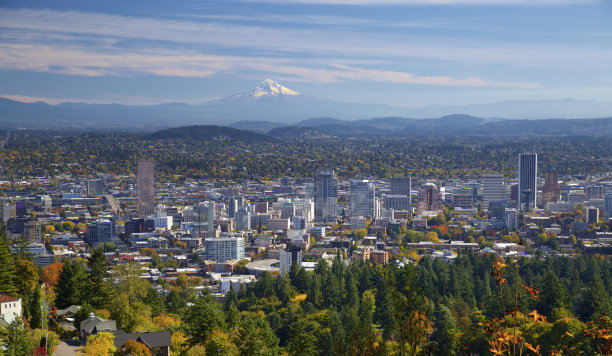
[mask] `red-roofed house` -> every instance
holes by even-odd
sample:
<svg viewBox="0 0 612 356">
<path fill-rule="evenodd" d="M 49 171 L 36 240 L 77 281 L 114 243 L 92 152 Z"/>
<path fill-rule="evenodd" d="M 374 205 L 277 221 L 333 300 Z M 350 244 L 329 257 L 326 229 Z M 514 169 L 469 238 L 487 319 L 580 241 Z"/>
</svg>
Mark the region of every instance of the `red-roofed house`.
<svg viewBox="0 0 612 356">
<path fill-rule="evenodd" d="M 0 295 L 0 319 L 2 319 L 9 324 L 13 322 L 16 318 L 21 317 L 22 311 L 22 303 L 21 299 L 1 294 Z"/>
</svg>

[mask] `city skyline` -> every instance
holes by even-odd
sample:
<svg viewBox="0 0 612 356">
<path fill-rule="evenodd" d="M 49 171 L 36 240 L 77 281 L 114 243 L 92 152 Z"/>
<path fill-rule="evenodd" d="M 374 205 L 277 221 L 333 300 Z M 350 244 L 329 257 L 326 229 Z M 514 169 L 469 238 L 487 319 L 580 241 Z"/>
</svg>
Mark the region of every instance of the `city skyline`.
<svg viewBox="0 0 612 356">
<path fill-rule="evenodd" d="M 154 1 L 143 8 L 136 4 L 75 2 L 6 1 L 0 9 L 0 20 L 3 30 L 0 36 L 0 96 L 23 101 L 153 104 L 169 102 L 201 103 L 248 90 L 265 78 L 277 79 L 300 93 L 344 102 L 377 103 L 402 106 L 475 104 L 511 100 L 573 99 L 607 101 L 612 77 L 608 74 L 612 61 L 612 6 L 606 1 L 547 0 L 535 3 L 519 0 L 477 1 L 473 0 L 441 1 L 417 0 L 371 1 L 299 0 L 286 2 L 259 0 L 197 3 L 188 1 L 166 3 Z"/>
</svg>

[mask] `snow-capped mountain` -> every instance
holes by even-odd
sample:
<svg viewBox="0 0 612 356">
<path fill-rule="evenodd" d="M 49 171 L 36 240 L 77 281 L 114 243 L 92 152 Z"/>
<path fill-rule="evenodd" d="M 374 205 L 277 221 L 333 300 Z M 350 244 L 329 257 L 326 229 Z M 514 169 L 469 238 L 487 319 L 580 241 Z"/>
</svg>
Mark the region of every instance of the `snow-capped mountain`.
<svg viewBox="0 0 612 356">
<path fill-rule="evenodd" d="M 283 101 L 297 101 L 306 100 L 306 96 L 302 95 L 296 91 L 288 88 L 282 85 L 278 82 L 271 79 L 266 79 L 260 83 L 253 89 L 245 93 L 235 94 L 221 99 L 203 103 L 203 105 L 211 104 L 232 102 L 247 103 L 251 104 L 255 102 L 263 102 L 270 101 L 274 102 Z"/>
<path fill-rule="evenodd" d="M 255 89 L 243 94 L 238 95 L 249 97 L 253 97 L 276 96 L 294 96 L 301 95 L 296 91 L 292 90 L 286 87 L 271 79 L 266 79 L 258 85 Z"/>
<path fill-rule="evenodd" d="M 344 119 L 362 119 L 380 116 L 397 115 L 405 110 L 385 105 L 353 104 L 337 102 L 301 94 L 294 90 L 290 89 L 271 79 L 266 79 L 257 85 L 253 90 L 240 94 L 236 94 L 220 99 L 203 103 L 199 106 L 204 108 L 210 119 L 222 119 L 239 121 L 250 120 L 261 120 L 277 122 L 293 123 L 315 117 L 336 117 Z"/>
</svg>

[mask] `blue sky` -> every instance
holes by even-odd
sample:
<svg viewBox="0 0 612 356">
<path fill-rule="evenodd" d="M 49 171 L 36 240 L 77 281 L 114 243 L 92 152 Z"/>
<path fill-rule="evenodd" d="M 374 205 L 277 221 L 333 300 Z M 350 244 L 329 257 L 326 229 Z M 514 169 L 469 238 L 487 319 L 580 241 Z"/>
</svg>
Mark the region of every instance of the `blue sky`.
<svg viewBox="0 0 612 356">
<path fill-rule="evenodd" d="M 0 96 L 25 101 L 43 100 L 52 103 L 78 101 L 99 103 L 150 104 L 169 102 L 196 103 L 250 90 L 263 79 L 271 78 L 300 93 L 345 102 L 378 103 L 401 106 L 454 105 L 530 99 L 566 99 L 612 101 L 612 2 L 592 0 L 240 0 L 210 1 L 51 1 L 5 0 L 0 3 Z"/>
</svg>

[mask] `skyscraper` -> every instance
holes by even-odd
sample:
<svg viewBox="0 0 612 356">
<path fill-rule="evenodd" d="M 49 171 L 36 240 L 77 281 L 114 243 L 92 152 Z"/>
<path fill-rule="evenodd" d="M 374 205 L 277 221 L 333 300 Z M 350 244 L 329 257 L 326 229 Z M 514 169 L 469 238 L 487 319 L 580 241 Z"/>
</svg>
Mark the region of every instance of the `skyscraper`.
<svg viewBox="0 0 612 356">
<path fill-rule="evenodd" d="M 482 190 L 483 205 L 482 206 L 483 210 L 487 210 L 490 202 L 495 201 L 507 200 L 507 193 L 506 189 L 503 185 L 503 176 L 499 174 L 486 174 L 482 176 L 483 185 Z"/>
<path fill-rule="evenodd" d="M 138 195 L 137 212 L 139 217 L 146 217 L 154 213 L 155 204 L 154 185 L 154 165 L 152 161 L 138 161 L 138 174 L 137 179 Z"/>
<path fill-rule="evenodd" d="M 337 179 L 333 170 L 331 169 L 321 169 L 315 178 L 314 189 L 315 215 L 315 221 L 320 222 L 335 222 L 337 217 L 337 195 L 338 191 L 337 186 Z"/>
<path fill-rule="evenodd" d="M 87 180 L 87 192 L 88 196 L 92 197 L 102 195 L 104 194 L 104 181 L 101 179 L 89 179 L 91 180 Z"/>
<path fill-rule="evenodd" d="M 537 203 L 536 199 L 537 195 L 537 153 L 525 153 L 523 154 L 519 154 L 519 167 L 518 200 L 518 206 L 520 211 L 528 211 L 533 208 L 535 208 Z"/>
<path fill-rule="evenodd" d="M 376 210 L 375 187 L 369 180 L 351 180 L 350 211 L 351 216 L 361 216 L 375 218 L 376 216 Z"/>
<path fill-rule="evenodd" d="M 605 219 L 609 219 L 612 218 L 612 190 L 608 190 L 605 194 L 604 199 L 604 215 Z"/>
<path fill-rule="evenodd" d="M 395 177 L 391 179 L 391 195 L 404 195 L 410 197 L 411 193 L 411 177 Z"/>
<path fill-rule="evenodd" d="M 558 183 L 558 174 L 557 170 L 553 167 L 549 166 L 545 174 L 545 183 L 542 189 L 542 196 L 544 204 L 551 203 L 555 203 L 559 201 L 560 193 L 560 187 Z"/>
<path fill-rule="evenodd" d="M 200 238 L 213 236 L 215 212 L 214 207 L 214 202 L 209 201 L 205 202 L 201 202 L 193 208 L 194 213 L 195 217 L 194 222 L 194 230 L 193 232 L 194 236 Z"/>
<path fill-rule="evenodd" d="M 430 182 L 423 185 L 420 193 L 419 194 L 418 206 L 419 210 L 428 211 L 437 211 L 441 209 L 442 196 L 437 186 L 433 183 Z"/>
</svg>

